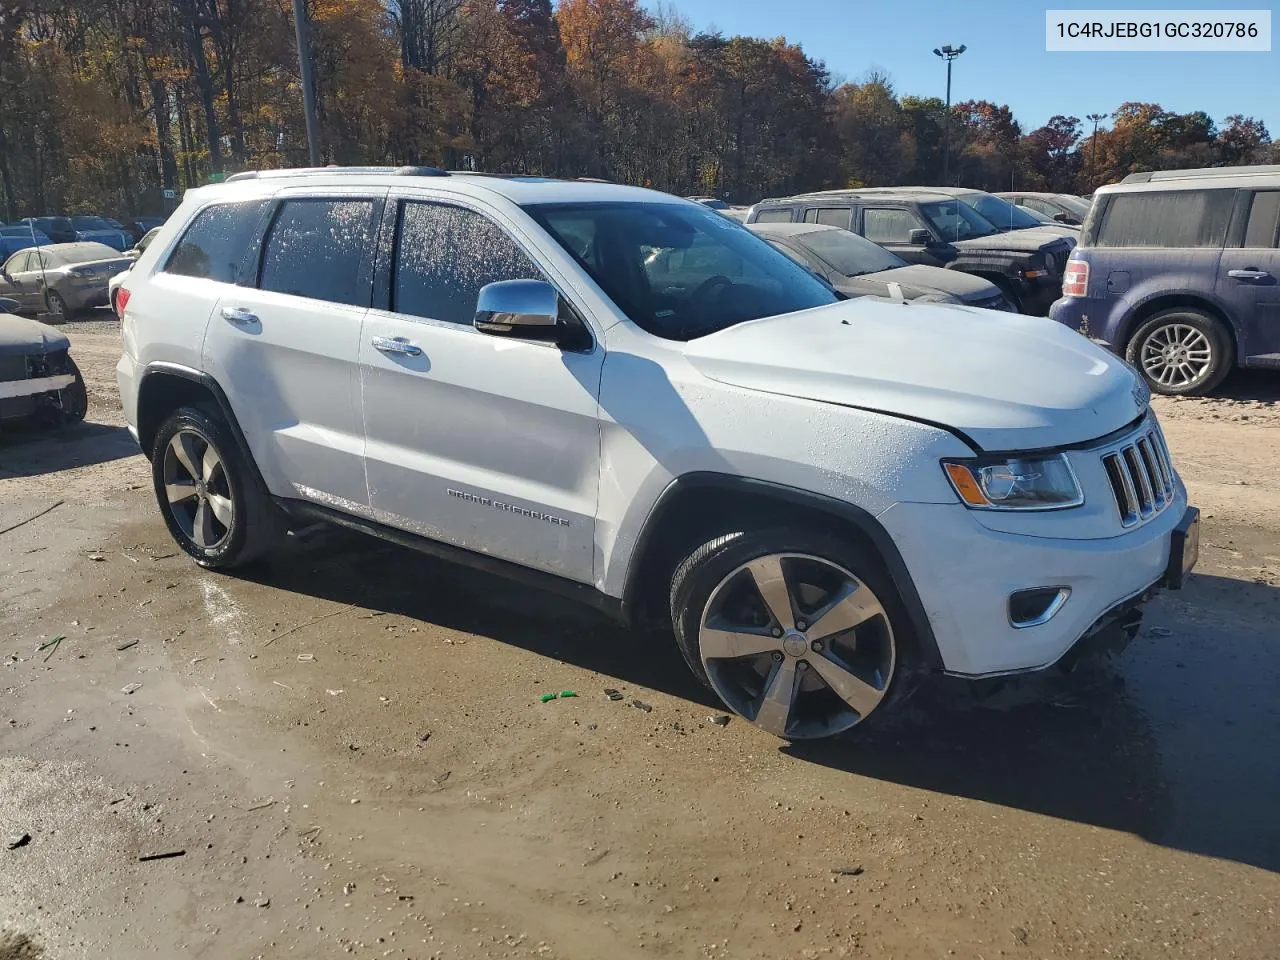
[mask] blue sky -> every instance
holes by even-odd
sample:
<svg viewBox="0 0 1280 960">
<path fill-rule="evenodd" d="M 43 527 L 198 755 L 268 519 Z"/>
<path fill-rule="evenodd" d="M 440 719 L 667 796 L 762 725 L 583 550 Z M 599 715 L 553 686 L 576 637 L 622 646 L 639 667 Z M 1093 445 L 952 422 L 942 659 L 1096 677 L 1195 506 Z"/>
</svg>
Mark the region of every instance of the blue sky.
<svg viewBox="0 0 1280 960">
<path fill-rule="evenodd" d="M 1280 56 L 1275 30 L 1280 28 L 1280 11 L 1272 0 L 1233 3 L 1121 0 L 1075 3 L 1065 0 L 1036 3 L 1018 0 L 675 0 L 674 7 L 691 21 L 696 32 L 714 26 L 726 35 L 741 34 L 770 38 L 783 35 L 847 80 L 857 80 L 874 66 L 889 72 L 899 93 L 944 96 L 945 66 L 930 51 L 941 44 L 967 45 L 968 49 L 953 67 L 953 102 L 982 98 L 1009 105 L 1026 132 L 1040 125 L 1057 113 L 1081 117 L 1091 112 L 1110 113 L 1121 101 L 1148 101 L 1179 112 L 1202 109 L 1219 122 L 1228 114 L 1241 113 L 1263 119 L 1273 137 L 1280 140 Z M 1273 51 L 1268 53 L 1050 53 L 1045 51 L 1045 9 L 1272 9 Z"/>
</svg>

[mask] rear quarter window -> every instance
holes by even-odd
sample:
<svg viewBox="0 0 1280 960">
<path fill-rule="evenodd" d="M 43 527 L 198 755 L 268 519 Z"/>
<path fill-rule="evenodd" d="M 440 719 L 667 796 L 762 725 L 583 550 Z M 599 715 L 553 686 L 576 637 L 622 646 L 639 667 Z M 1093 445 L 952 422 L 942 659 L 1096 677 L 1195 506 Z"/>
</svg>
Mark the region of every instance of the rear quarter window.
<svg viewBox="0 0 1280 960">
<path fill-rule="evenodd" d="M 163 272 L 177 275 L 211 279 L 219 282 L 252 285 L 253 277 L 242 275 L 246 254 L 254 238 L 256 227 L 268 203 L 264 200 L 212 205 L 201 210 L 192 221 L 163 267 Z"/>
<path fill-rule="evenodd" d="M 1210 248 L 1223 246 L 1235 196 L 1234 189 L 1120 193 L 1112 195 L 1099 216 L 1091 212 L 1090 234 L 1093 245 L 1103 247 Z"/>
</svg>

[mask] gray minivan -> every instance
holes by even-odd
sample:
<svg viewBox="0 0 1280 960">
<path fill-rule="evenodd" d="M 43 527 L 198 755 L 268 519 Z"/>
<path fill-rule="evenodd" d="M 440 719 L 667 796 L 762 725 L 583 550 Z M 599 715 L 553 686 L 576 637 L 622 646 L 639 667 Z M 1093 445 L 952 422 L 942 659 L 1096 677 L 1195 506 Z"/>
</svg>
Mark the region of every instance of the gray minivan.
<svg viewBox="0 0 1280 960">
<path fill-rule="evenodd" d="M 1141 372 L 1155 392 L 1172 395 L 1201 395 L 1215 388 L 1235 365 L 1280 369 L 1280 165 L 1196 169 L 1133 174 L 1120 183 L 1100 188 L 1064 274 L 1063 296 L 1051 306 L 1050 317 L 1079 330 L 1127 358 Z"/>
</svg>

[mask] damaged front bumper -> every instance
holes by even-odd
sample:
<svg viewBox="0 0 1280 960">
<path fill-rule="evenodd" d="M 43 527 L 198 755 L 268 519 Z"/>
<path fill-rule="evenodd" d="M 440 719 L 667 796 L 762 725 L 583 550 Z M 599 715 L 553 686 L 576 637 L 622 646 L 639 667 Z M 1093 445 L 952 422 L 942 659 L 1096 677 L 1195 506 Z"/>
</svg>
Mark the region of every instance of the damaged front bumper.
<svg viewBox="0 0 1280 960">
<path fill-rule="evenodd" d="M 0 420 L 20 419 L 37 415 L 46 410 L 56 412 L 62 409 L 62 392 L 75 384 L 77 377 L 67 351 L 62 350 L 46 354 L 35 354 L 0 356 Z"/>
</svg>

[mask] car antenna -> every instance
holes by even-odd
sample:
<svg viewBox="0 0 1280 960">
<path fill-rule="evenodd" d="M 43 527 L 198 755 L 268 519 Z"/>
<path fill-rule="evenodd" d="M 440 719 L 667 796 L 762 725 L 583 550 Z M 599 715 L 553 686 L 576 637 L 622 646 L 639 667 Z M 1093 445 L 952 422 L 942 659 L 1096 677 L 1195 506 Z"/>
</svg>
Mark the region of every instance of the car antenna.
<svg viewBox="0 0 1280 960">
<path fill-rule="evenodd" d="M 40 244 L 36 237 L 34 222 L 34 218 L 29 218 L 28 223 L 32 236 L 33 244 L 36 248 L 40 265 L 41 279 L 41 289 L 42 293 L 46 298 L 46 307 L 47 305 L 47 281 L 45 275 L 45 267 L 43 255 L 39 250 Z"/>
</svg>

